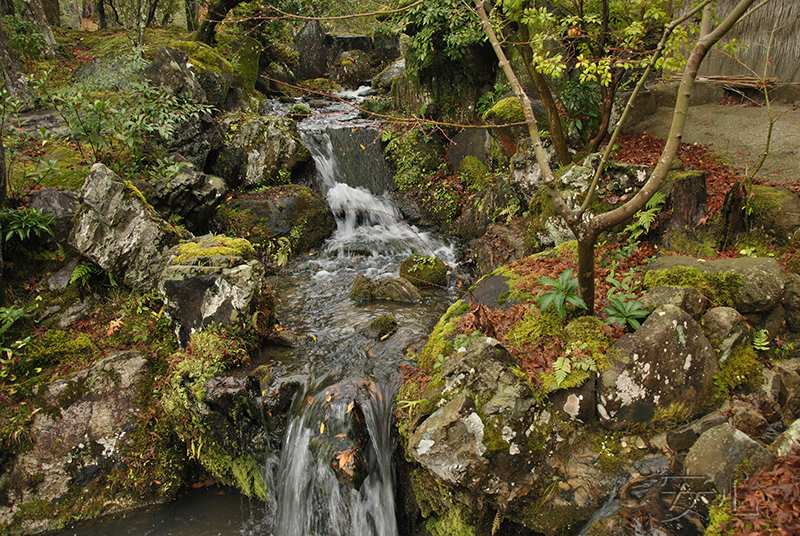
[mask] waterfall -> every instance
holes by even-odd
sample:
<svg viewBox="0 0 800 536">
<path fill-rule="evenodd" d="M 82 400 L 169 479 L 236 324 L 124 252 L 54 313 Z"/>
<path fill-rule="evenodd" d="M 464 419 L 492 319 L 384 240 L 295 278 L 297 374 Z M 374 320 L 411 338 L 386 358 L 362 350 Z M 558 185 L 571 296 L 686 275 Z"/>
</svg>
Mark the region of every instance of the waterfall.
<svg viewBox="0 0 800 536">
<path fill-rule="evenodd" d="M 287 310 L 278 312 L 283 324 L 313 335 L 318 342 L 304 349 L 304 358 L 312 361 L 305 391 L 297 394 L 284 438 L 279 463 L 270 462 L 268 479 L 274 486 L 275 514 L 271 529 L 272 536 L 397 536 L 392 459 L 395 444 L 393 411 L 404 349 L 410 341 L 422 338 L 441 313 L 438 305 L 452 300 L 442 294 L 428 299 L 433 306 L 430 313 L 410 304 L 379 303 L 363 308 L 353 307 L 347 296 L 357 273 L 375 279 L 396 276 L 399 263 L 414 251 L 438 256 L 448 263 L 454 263 L 454 249 L 435 235 L 406 224 L 386 193 L 392 181 L 378 140 L 379 132 L 372 123 L 357 120 L 356 114 L 341 110 L 342 104 L 333 104 L 330 108 L 300 123 L 301 139 L 311 152 L 317 169 L 317 179 L 336 219 L 336 230 L 320 252 L 289 268 L 287 288 L 282 289 L 281 298 Z M 372 319 L 389 311 L 397 318 L 402 328 L 385 343 L 387 349 L 376 353 L 357 331 Z M 365 477 L 350 479 L 341 467 L 352 461 L 355 475 L 362 469 Z"/>
</svg>

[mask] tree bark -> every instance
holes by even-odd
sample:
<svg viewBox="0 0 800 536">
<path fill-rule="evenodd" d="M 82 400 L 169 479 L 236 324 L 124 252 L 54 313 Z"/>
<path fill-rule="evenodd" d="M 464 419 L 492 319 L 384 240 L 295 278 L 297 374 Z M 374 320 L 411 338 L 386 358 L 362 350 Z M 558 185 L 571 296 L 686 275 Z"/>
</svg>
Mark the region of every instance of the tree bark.
<svg viewBox="0 0 800 536">
<path fill-rule="evenodd" d="M 58 46 L 51 28 L 47 20 L 44 9 L 42 6 L 42 0 L 30 0 L 24 3 L 30 13 L 31 18 L 38 27 L 44 38 L 46 46 L 42 52 L 45 57 L 50 58 L 55 57 Z"/>
<path fill-rule="evenodd" d="M 202 21 L 199 28 L 193 38 L 196 41 L 204 43 L 208 45 L 213 45 L 216 40 L 215 38 L 216 26 L 224 20 L 229 11 L 245 0 L 218 0 L 210 5 L 208 11 L 207 18 Z"/>
<path fill-rule="evenodd" d="M 61 25 L 60 20 L 60 6 L 58 0 L 42 0 L 42 5 L 45 16 L 48 23 L 51 27 L 54 26 L 58 27 Z"/>
<path fill-rule="evenodd" d="M 199 26 L 198 19 L 198 9 L 197 0 L 185 0 L 185 13 L 187 25 L 187 30 L 191 32 L 197 31 Z"/>
<path fill-rule="evenodd" d="M 572 158 L 564 134 L 557 106 L 544 76 L 535 69 L 532 64 L 532 52 L 529 45 L 522 45 L 521 51 L 526 69 L 536 88 L 545 111 L 548 122 L 550 135 L 559 164 L 564 165 L 568 165 L 572 163 Z M 523 42 L 529 42 L 530 36 L 527 27 L 524 25 L 521 26 L 521 34 Z"/>
<path fill-rule="evenodd" d="M 21 101 L 23 111 L 32 108 L 34 103 L 34 97 L 28 86 L 28 81 L 27 74 L 15 52 L 11 47 L 7 37 L 0 25 L 0 68 L 2 68 L 6 88 L 13 97 Z"/>
<path fill-rule="evenodd" d="M 15 15 L 15 10 L 13 0 L 0 0 L 0 17 L 11 16 Z"/>
</svg>

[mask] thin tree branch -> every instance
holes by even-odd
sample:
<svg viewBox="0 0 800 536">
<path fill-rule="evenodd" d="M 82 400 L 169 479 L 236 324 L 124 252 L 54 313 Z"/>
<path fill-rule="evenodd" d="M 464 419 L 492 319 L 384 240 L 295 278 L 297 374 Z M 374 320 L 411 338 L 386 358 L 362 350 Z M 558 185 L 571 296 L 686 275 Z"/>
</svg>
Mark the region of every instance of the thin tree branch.
<svg viewBox="0 0 800 536">
<path fill-rule="evenodd" d="M 648 65 L 639 80 L 627 102 L 622 114 L 614 130 L 596 170 L 586 196 L 578 212 L 580 216 L 586 211 L 589 205 L 603 171 L 605 165 L 610 157 L 614 145 L 617 139 L 639 93 L 644 86 L 647 78 L 654 68 L 664 49 L 674 29 L 711 3 L 711 0 L 706 0 L 694 8 L 681 17 L 671 22 L 665 29 L 661 39 Z"/>
</svg>

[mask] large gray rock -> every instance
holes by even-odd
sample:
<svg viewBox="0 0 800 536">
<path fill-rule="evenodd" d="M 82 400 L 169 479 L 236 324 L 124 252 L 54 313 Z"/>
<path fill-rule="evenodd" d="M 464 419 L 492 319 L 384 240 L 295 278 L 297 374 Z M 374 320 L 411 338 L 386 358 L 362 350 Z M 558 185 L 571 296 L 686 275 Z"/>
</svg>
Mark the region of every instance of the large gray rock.
<svg viewBox="0 0 800 536">
<path fill-rule="evenodd" d="M 199 331 L 213 323 L 224 326 L 241 323 L 246 317 L 260 313 L 268 321 L 272 313 L 264 295 L 264 266 L 258 261 L 253 259 L 254 249 L 244 240 L 207 235 L 182 243 L 169 251 L 170 259 L 161 276 L 159 289 L 165 299 L 165 312 L 176 324 L 176 334 L 180 345 L 185 346 L 192 332 Z"/>
<path fill-rule="evenodd" d="M 738 477 L 735 470 L 746 461 L 748 472 L 755 472 L 774 463 L 774 457 L 769 451 L 729 424 L 725 423 L 703 433 L 688 453 L 683 466 L 687 475 L 706 475 L 711 477 L 720 492 L 727 493 Z"/>
<path fill-rule="evenodd" d="M 139 191 L 128 182 L 124 181 L 104 165 L 98 163 L 93 165 L 81 191 L 82 204 L 74 220 L 74 226 L 70 238 L 70 245 L 130 287 L 147 290 L 155 288 L 166 263 L 166 252 L 182 238 L 178 232 L 158 216 Z"/>
<path fill-rule="evenodd" d="M 453 393 L 448 403 L 429 416 L 414 430 L 409 439 L 408 450 L 415 460 L 444 482 L 466 488 L 472 492 L 490 496 L 492 500 L 504 505 L 532 484 L 531 466 L 535 461 L 527 447 L 536 420 L 535 401 L 528 385 L 510 370 L 518 361 L 493 339 L 486 338 L 476 341 L 469 348 L 449 356 L 442 366 L 442 379 L 445 384 L 445 393 Z"/>
<path fill-rule="evenodd" d="M 175 214 L 181 217 L 187 229 L 194 233 L 202 232 L 206 229 L 216 207 L 228 191 L 227 185 L 221 178 L 198 171 L 193 164 L 186 162 L 180 170 L 174 177 L 162 178 L 157 182 L 150 193 L 150 197 L 156 210 L 163 213 Z"/>
<path fill-rule="evenodd" d="M 677 411 L 685 417 L 697 416 L 707 409 L 713 377 L 719 370 L 716 353 L 697 322 L 687 313 L 675 306 L 664 305 L 654 311 L 642 326 L 634 333 L 623 336 L 614 346 L 617 356 L 612 361 L 612 366 L 603 373 L 598 384 L 598 411 L 602 425 L 614 429 L 622 429 L 638 423 L 649 423 L 658 417 L 657 409 Z"/>
<path fill-rule="evenodd" d="M 262 186 L 273 186 L 290 182 L 292 169 L 310 160 L 310 152 L 300 141 L 295 122 L 288 118 L 266 117 L 259 117 L 250 119 L 224 119 L 223 130 L 227 132 L 229 141 L 220 151 L 217 159 L 212 168 L 213 173 L 223 178 L 232 187 L 254 188 Z"/>
<path fill-rule="evenodd" d="M 75 192 L 68 190 L 52 188 L 45 188 L 31 194 L 29 207 L 41 210 L 43 212 L 50 214 L 55 221 L 55 225 L 50 227 L 54 234 L 54 239 L 58 242 L 62 242 L 67 240 L 72 227 L 72 220 L 78 209 L 80 204 L 78 196 Z"/>
<path fill-rule="evenodd" d="M 328 48 L 325 42 L 325 32 L 320 22 L 316 20 L 310 22 L 301 28 L 294 37 L 294 46 L 298 53 L 298 66 L 295 71 L 296 76 L 300 79 L 309 79 L 318 78 L 324 76 L 327 70 L 328 64 Z"/>
<path fill-rule="evenodd" d="M 206 95 L 188 61 L 188 55 L 185 51 L 162 46 L 156 50 L 152 61 L 145 70 L 145 77 L 168 93 L 178 97 L 188 97 L 196 103 L 205 103 Z"/>
<path fill-rule="evenodd" d="M 667 304 L 676 306 L 684 310 L 697 320 L 705 311 L 708 305 L 708 300 L 697 289 L 689 287 L 656 286 L 644 294 L 639 300 L 643 306 L 651 311 L 662 305 Z"/>
<path fill-rule="evenodd" d="M 783 306 L 785 310 L 785 314 L 786 326 L 788 330 L 796 333 L 800 332 L 800 275 L 795 273 L 787 274 L 787 283 L 785 289 L 783 301 Z"/>
<path fill-rule="evenodd" d="M 48 502 L 71 500 L 89 500 L 82 496 L 85 486 L 119 469 L 122 459 L 121 454 L 139 420 L 137 401 L 147 369 L 147 360 L 137 352 L 126 351 L 112 354 L 89 368 L 40 388 L 41 399 L 48 405 L 60 409 L 56 415 L 51 411 L 36 411 L 30 431 L 33 440 L 31 449 L 19 455 L 9 469 L 6 492 L 10 503 L 0 506 L 0 524 L 23 503 L 36 499 Z M 131 498 L 113 494 L 99 498 L 108 509 L 133 507 Z M 44 524 L 23 526 L 23 530 L 36 532 L 55 527 Z M 98 498 L 91 498 L 96 505 Z"/>
<path fill-rule="evenodd" d="M 741 285 L 733 296 L 733 307 L 742 314 L 769 312 L 779 305 L 783 298 L 787 277 L 779 262 L 775 258 L 747 257 L 735 259 L 721 259 L 708 261 L 686 256 L 668 256 L 657 259 L 649 265 L 648 272 L 675 269 L 675 267 L 684 267 L 697 269 L 702 273 L 723 273 L 728 272 L 741 275 Z"/>
</svg>

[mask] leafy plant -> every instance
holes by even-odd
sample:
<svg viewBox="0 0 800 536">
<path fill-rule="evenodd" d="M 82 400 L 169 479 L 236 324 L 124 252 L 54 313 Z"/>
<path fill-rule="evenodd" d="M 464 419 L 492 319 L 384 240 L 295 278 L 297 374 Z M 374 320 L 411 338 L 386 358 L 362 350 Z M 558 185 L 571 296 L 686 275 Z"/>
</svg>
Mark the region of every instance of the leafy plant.
<svg viewBox="0 0 800 536">
<path fill-rule="evenodd" d="M 609 324 L 614 324 L 622 326 L 629 326 L 636 331 L 641 325 L 639 320 L 646 318 L 650 313 L 638 300 L 632 299 L 628 299 L 626 295 L 612 295 L 610 292 L 608 297 L 611 304 L 603 309 L 609 315 L 604 321 Z"/>
<path fill-rule="evenodd" d="M 756 332 L 753 338 L 752 344 L 754 349 L 760 351 L 768 351 L 770 348 L 769 333 L 767 329 L 763 329 Z"/>
<path fill-rule="evenodd" d="M 583 356 L 579 359 L 574 359 L 569 356 L 559 356 L 553 365 L 553 369 L 556 382 L 556 387 L 560 387 L 569 374 L 574 370 L 580 370 L 597 372 L 597 362 L 590 356 Z"/>
<path fill-rule="evenodd" d="M 15 51 L 28 60 L 35 60 L 40 58 L 41 54 L 46 48 L 47 44 L 41 31 L 37 25 L 32 21 L 16 15 L 4 17 L 4 22 L 8 25 L 9 31 L 9 43 Z"/>
<path fill-rule="evenodd" d="M 599 84 L 595 81 L 587 81 L 582 83 L 577 80 L 567 80 L 560 86 L 557 96 L 557 106 L 564 123 L 568 136 L 577 137 L 583 142 L 591 138 L 596 132 L 599 127 L 602 116 L 601 107 L 601 95 L 599 89 Z"/>
<path fill-rule="evenodd" d="M 278 268 L 283 268 L 288 262 L 292 255 L 292 244 L 290 239 L 286 237 L 277 237 L 277 238 L 267 241 L 263 245 L 266 256 L 272 260 L 276 264 Z"/>
<path fill-rule="evenodd" d="M 543 313 L 553 305 L 557 314 L 562 320 L 566 318 L 566 305 L 570 304 L 578 308 L 587 309 L 587 305 L 578 293 L 578 284 L 577 280 L 573 275 L 573 269 L 569 268 L 559 276 L 558 280 L 546 277 L 539 280 L 538 283 L 552 287 L 551 291 L 542 294 L 536 298 L 536 303 Z"/>
<path fill-rule="evenodd" d="M 629 242 L 637 240 L 641 236 L 649 232 L 651 226 L 661 211 L 666 201 L 666 196 L 661 192 L 656 192 L 646 204 L 645 209 L 637 212 L 634 216 L 635 221 L 625 228 L 623 232 L 630 232 Z"/>
<path fill-rule="evenodd" d="M 53 218 L 48 214 L 39 209 L 27 207 L 5 212 L 0 215 L 5 231 L 5 238 L 6 242 L 20 246 L 21 243 L 26 242 L 33 236 L 40 238 L 46 234 L 53 236 L 51 227 L 54 222 Z"/>
<path fill-rule="evenodd" d="M 496 104 L 500 100 L 511 91 L 511 86 L 506 83 L 495 83 L 493 89 L 489 91 L 479 98 L 476 105 L 476 111 L 478 115 L 482 115 Z"/>
<path fill-rule="evenodd" d="M 91 262 L 85 262 L 77 265 L 73 271 L 69 284 L 77 283 L 81 286 L 87 286 L 93 276 L 100 276 L 107 277 L 111 286 L 116 287 L 117 283 L 113 275 L 96 264 Z"/>
<path fill-rule="evenodd" d="M 475 330 L 469 335 L 461 333 L 455 336 L 453 343 L 454 347 L 458 349 L 471 345 L 472 343 L 483 335 L 480 330 Z"/>
</svg>

